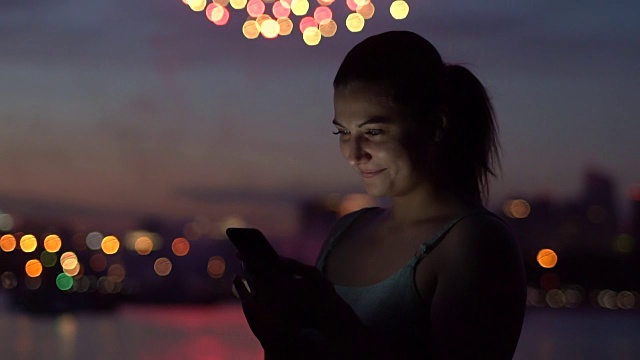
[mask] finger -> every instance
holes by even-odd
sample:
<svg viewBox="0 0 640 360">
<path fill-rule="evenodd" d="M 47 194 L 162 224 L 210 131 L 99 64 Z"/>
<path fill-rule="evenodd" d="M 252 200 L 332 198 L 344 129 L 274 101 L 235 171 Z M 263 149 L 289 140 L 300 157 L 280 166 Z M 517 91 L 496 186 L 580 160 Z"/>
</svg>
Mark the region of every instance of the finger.
<svg viewBox="0 0 640 360">
<path fill-rule="evenodd" d="M 233 281 L 233 289 L 237 294 L 241 301 L 243 301 L 243 302 L 248 300 L 250 296 L 250 291 L 246 282 L 243 277 L 239 276 L 240 275 L 235 275 Z"/>
<path fill-rule="evenodd" d="M 312 279 L 320 279 L 324 277 L 320 270 L 313 266 L 308 265 L 293 259 L 282 257 L 280 263 L 281 269 L 299 276 L 306 277 Z"/>
</svg>

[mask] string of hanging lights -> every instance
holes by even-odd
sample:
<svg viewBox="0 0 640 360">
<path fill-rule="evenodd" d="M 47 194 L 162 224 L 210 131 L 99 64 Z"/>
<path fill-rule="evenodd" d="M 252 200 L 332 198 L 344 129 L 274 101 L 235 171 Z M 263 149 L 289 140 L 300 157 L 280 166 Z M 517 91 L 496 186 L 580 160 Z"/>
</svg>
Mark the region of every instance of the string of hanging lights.
<svg viewBox="0 0 640 360">
<path fill-rule="evenodd" d="M 309 0 L 211 0 L 182 0 L 182 2 L 190 7 L 194 12 L 204 12 L 208 20 L 219 26 L 223 26 L 228 23 L 230 16 L 229 6 L 235 10 L 246 11 L 248 17 L 241 30 L 247 39 L 255 39 L 261 36 L 267 39 L 274 39 L 280 36 L 287 36 L 293 33 L 295 27 L 292 15 L 299 18 L 298 28 L 306 45 L 313 46 L 318 45 L 322 38 L 329 38 L 334 36 L 339 28 L 331 8 L 336 0 L 317 0 L 318 4 L 312 12 Z M 372 0 L 345 0 L 346 5 L 351 12 L 343 23 L 350 32 L 361 32 L 367 20 L 373 17 L 376 10 Z M 409 6 L 405 0 L 392 0 L 388 10 L 394 19 L 399 20 L 406 18 L 409 12 Z"/>
</svg>

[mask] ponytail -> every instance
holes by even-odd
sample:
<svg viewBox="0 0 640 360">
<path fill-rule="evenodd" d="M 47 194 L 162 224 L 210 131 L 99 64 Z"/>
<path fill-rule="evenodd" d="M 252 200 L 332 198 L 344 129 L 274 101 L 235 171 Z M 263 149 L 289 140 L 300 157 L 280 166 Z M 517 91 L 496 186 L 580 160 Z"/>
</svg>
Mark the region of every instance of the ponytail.
<svg viewBox="0 0 640 360">
<path fill-rule="evenodd" d="M 452 177 L 460 182 L 461 186 L 471 190 L 476 194 L 486 199 L 489 194 L 488 179 L 492 176 L 496 176 L 496 167 L 500 168 L 499 149 L 497 134 L 497 127 L 491 102 L 483 85 L 473 73 L 463 66 L 454 64 L 448 64 L 446 70 L 449 86 L 449 96 L 447 107 L 449 116 L 446 131 L 448 141 L 443 144 L 446 148 L 442 153 L 445 168 L 452 168 L 453 172 Z"/>
</svg>

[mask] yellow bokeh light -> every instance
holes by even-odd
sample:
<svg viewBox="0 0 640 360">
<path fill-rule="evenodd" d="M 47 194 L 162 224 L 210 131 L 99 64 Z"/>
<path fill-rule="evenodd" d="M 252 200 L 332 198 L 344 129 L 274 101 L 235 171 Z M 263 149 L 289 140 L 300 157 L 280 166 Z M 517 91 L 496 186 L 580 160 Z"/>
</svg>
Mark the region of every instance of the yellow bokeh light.
<svg viewBox="0 0 640 360">
<path fill-rule="evenodd" d="M 277 21 L 279 25 L 279 30 L 280 28 L 279 35 L 281 36 L 285 36 L 290 35 L 292 31 L 294 26 L 292 21 L 288 18 L 279 18 Z"/>
<path fill-rule="evenodd" d="M 16 240 L 14 236 L 10 234 L 7 234 L 0 237 L 0 249 L 5 252 L 11 252 L 15 249 L 17 244 Z"/>
<path fill-rule="evenodd" d="M 137 239 L 134 246 L 136 252 L 141 255 L 148 255 L 153 249 L 153 243 L 152 241 L 149 237 L 143 236 Z"/>
<path fill-rule="evenodd" d="M 271 19 L 271 16 L 267 14 L 262 14 L 255 19 L 260 29 L 264 21 Z M 191 230 L 190 231 L 194 233 L 193 236 L 195 238 L 200 236 L 201 232 L 197 225 L 193 222 L 189 224 L 191 228 Z"/>
<path fill-rule="evenodd" d="M 553 250 L 549 249 L 542 249 L 538 252 L 537 256 L 537 260 L 540 265 L 544 268 L 553 268 L 557 264 L 558 258 L 556 254 Z"/>
<path fill-rule="evenodd" d="M 237 10 L 243 9 L 246 5 L 247 4 L 247 0 L 230 0 L 230 3 L 231 7 Z"/>
<path fill-rule="evenodd" d="M 193 11 L 198 12 L 202 11 L 206 8 L 207 2 L 206 0 L 187 0 L 187 3 L 188 5 Z"/>
<path fill-rule="evenodd" d="M 291 10 L 294 14 L 298 16 L 302 16 L 306 15 L 309 9 L 309 2 L 306 0 L 292 0 L 290 6 L 291 6 Z"/>
<path fill-rule="evenodd" d="M 21 237 L 20 242 L 20 249 L 26 253 L 29 253 L 34 252 L 37 246 L 37 241 L 35 237 L 35 236 L 28 234 Z"/>
<path fill-rule="evenodd" d="M 357 6 L 356 12 L 362 15 L 365 20 L 372 18 L 375 13 L 375 6 L 370 2 L 366 4 L 361 6 Z"/>
<path fill-rule="evenodd" d="M 335 35 L 337 31 L 337 23 L 332 19 L 328 21 L 321 24 L 320 25 L 319 29 L 323 37 L 331 37 Z"/>
<path fill-rule="evenodd" d="M 172 269 L 172 265 L 171 261 L 167 258 L 165 257 L 161 257 L 156 260 L 154 264 L 154 269 L 157 275 L 162 276 L 166 276 L 170 273 Z"/>
<path fill-rule="evenodd" d="M 52 234 L 47 236 L 46 236 L 43 243 L 45 250 L 51 253 L 54 253 L 60 250 L 61 246 L 62 245 L 61 240 L 58 235 Z"/>
<path fill-rule="evenodd" d="M 119 250 L 120 245 L 120 241 L 114 236 L 105 236 L 101 243 L 101 248 L 104 253 L 109 255 L 114 254 Z"/>
<path fill-rule="evenodd" d="M 262 36 L 268 39 L 272 39 L 276 38 L 279 34 L 280 30 L 280 26 L 279 22 L 273 19 L 270 18 L 265 20 L 260 24 L 260 29 Z"/>
<path fill-rule="evenodd" d="M 365 6 L 365 5 L 370 3 L 370 0 L 354 0 L 355 4 L 358 6 Z"/>
<path fill-rule="evenodd" d="M 25 268 L 26 274 L 30 277 L 37 277 L 41 275 L 43 268 L 43 267 L 40 261 L 36 259 L 33 259 L 26 262 Z"/>
<path fill-rule="evenodd" d="M 309 27 L 304 30 L 303 37 L 303 39 L 306 44 L 310 46 L 314 46 L 318 45 L 320 41 L 322 36 L 320 31 L 318 28 L 314 27 Z"/>
<path fill-rule="evenodd" d="M 247 20 L 243 25 L 243 29 L 242 29 L 244 36 L 248 39 L 256 39 L 260 34 L 260 30 L 257 21 L 253 20 Z"/>
<path fill-rule="evenodd" d="M 66 252 L 61 255 L 60 259 L 60 263 L 63 269 L 72 269 L 76 267 L 78 263 L 78 259 L 76 254 L 72 252 Z"/>
<path fill-rule="evenodd" d="M 390 6 L 390 11 L 391 15 L 394 19 L 399 20 L 405 19 L 408 15 L 409 11 L 409 6 L 405 1 L 401 0 L 395 0 Z"/>
<path fill-rule="evenodd" d="M 215 279 L 220 278 L 224 275 L 226 267 L 225 261 L 222 257 L 218 256 L 214 256 L 209 259 L 207 267 L 207 271 L 210 276 Z"/>
<path fill-rule="evenodd" d="M 171 247 L 173 252 L 176 256 L 183 256 L 187 255 L 190 249 L 190 244 L 188 240 L 184 238 L 176 238 L 172 243 Z"/>
<path fill-rule="evenodd" d="M 358 32 L 362 31 L 363 27 L 364 27 L 365 21 L 364 17 L 360 14 L 356 13 L 353 13 L 349 14 L 346 20 L 346 26 L 349 31 L 354 32 Z"/>
</svg>

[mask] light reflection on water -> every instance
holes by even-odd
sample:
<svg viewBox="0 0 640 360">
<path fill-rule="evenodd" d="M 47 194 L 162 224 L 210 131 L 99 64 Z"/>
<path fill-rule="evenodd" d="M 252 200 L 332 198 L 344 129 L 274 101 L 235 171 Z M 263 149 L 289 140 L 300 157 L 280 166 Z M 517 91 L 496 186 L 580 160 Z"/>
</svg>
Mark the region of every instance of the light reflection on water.
<svg viewBox="0 0 640 360">
<path fill-rule="evenodd" d="M 64 360 L 85 359 L 132 359 L 153 360 L 176 359 L 192 360 L 261 359 L 262 353 L 259 344 L 252 335 L 243 317 L 241 309 L 237 303 L 206 306 L 161 306 L 126 305 L 111 313 L 83 313 L 52 316 L 37 316 L 0 310 L 0 353 L 3 359 L 31 360 L 54 359 Z M 529 309 L 515 360 L 583 359 L 640 359 L 640 312 L 592 310 L 573 310 Z"/>
</svg>

